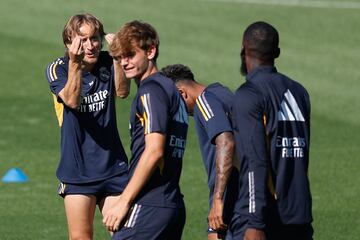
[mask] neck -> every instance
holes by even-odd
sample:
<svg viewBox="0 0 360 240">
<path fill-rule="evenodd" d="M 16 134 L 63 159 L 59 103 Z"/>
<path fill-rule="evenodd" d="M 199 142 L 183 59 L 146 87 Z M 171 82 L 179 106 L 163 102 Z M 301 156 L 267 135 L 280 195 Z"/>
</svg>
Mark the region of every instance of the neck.
<svg viewBox="0 0 360 240">
<path fill-rule="evenodd" d="M 194 92 L 196 96 L 196 99 L 200 94 L 201 96 L 201 94 L 205 89 L 207 87 L 199 83 L 197 83 L 194 89 Z"/>
<path fill-rule="evenodd" d="M 158 70 L 156 65 L 157 64 L 152 61 L 150 61 L 148 66 L 146 70 L 142 75 L 137 78 L 139 82 L 142 81 L 152 74 L 156 73 L 157 71 L 158 73 Z"/>
<path fill-rule="evenodd" d="M 252 72 L 255 68 L 262 66 L 274 66 L 274 60 L 268 61 L 264 61 L 260 59 L 256 58 L 247 58 L 246 61 L 246 66 L 248 73 Z"/>
<path fill-rule="evenodd" d="M 88 64 L 84 63 L 86 64 L 82 64 L 81 68 L 83 69 L 81 70 L 84 70 L 88 72 L 92 72 L 91 71 L 94 67 L 96 63 L 92 64 Z"/>
<path fill-rule="evenodd" d="M 189 85 L 184 86 L 186 89 L 187 94 L 195 101 L 197 97 L 199 97 L 206 87 L 203 85 L 199 83 L 191 81 L 191 82 L 188 83 Z"/>
</svg>

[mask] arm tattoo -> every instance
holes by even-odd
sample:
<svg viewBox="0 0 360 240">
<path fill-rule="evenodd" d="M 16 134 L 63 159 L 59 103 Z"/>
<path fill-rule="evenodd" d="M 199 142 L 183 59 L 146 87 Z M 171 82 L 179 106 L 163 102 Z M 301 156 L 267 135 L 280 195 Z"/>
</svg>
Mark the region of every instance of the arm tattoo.
<svg viewBox="0 0 360 240">
<path fill-rule="evenodd" d="M 235 143 L 233 135 L 231 132 L 223 132 L 217 136 L 215 140 L 216 148 L 216 155 L 215 153 L 216 161 L 216 175 L 214 193 L 214 197 L 218 198 L 222 198 L 226 188 L 229 177 L 231 173 L 233 162 L 233 158 L 235 146 Z"/>
</svg>

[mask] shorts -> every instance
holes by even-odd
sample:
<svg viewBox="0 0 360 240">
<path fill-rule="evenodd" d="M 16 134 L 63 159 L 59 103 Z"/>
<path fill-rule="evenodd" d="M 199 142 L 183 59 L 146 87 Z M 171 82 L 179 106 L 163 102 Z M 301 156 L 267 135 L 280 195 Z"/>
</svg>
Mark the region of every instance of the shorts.
<svg viewBox="0 0 360 240">
<path fill-rule="evenodd" d="M 61 182 L 58 188 L 58 194 L 63 197 L 67 195 L 73 194 L 92 195 L 96 196 L 98 203 L 104 198 L 110 195 L 114 195 L 121 194 L 126 186 L 128 179 L 125 174 L 121 174 L 110 178 L 100 181 L 88 183 L 80 184 L 65 183 Z"/>
<path fill-rule="evenodd" d="M 116 240 L 180 240 L 185 223 L 186 215 L 185 208 L 174 208 L 158 207 L 143 205 L 135 204 L 131 209 L 126 219 L 123 227 L 118 231 L 113 234 L 112 239 Z"/>
<path fill-rule="evenodd" d="M 286 225 L 282 224 L 275 218 L 270 218 L 265 229 L 266 239 L 269 240 L 313 240 L 313 229 L 311 224 L 296 225 Z M 228 231 L 226 236 L 226 240 L 231 239 L 244 239 L 245 232 L 248 227 L 248 221 L 243 217 L 242 217 L 237 213 L 235 213 L 229 225 Z"/>
<path fill-rule="evenodd" d="M 281 220 L 276 206 L 274 206 L 274 202 L 270 202 L 268 207 L 267 220 L 267 225 L 265 230 L 267 239 L 270 240 L 285 240 L 289 239 L 294 240 L 313 240 L 313 229 L 311 223 L 305 224 L 283 224 Z"/>
<path fill-rule="evenodd" d="M 291 225 L 278 224 L 270 223 L 266 231 L 266 236 L 268 240 L 289 240 L 287 239 L 296 240 L 313 240 L 313 229 L 311 225 L 312 224 Z"/>
</svg>

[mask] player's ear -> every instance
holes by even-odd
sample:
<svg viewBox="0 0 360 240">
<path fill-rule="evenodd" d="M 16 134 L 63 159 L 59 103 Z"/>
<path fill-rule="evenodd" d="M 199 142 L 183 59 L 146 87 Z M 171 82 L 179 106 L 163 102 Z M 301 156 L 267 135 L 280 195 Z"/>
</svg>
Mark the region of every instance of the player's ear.
<svg viewBox="0 0 360 240">
<path fill-rule="evenodd" d="M 278 58 L 280 54 L 280 48 L 277 48 L 274 53 L 274 59 Z"/>
<path fill-rule="evenodd" d="M 177 86 L 177 88 L 179 92 L 185 101 L 188 97 L 188 95 L 184 88 Z"/>
<path fill-rule="evenodd" d="M 153 44 L 147 51 L 147 56 L 149 60 L 151 60 L 155 57 L 157 49 L 156 48 Z"/>
<path fill-rule="evenodd" d="M 74 38 L 75 38 L 75 36 L 73 33 L 72 35 L 67 37 L 67 40 L 65 44 L 64 44 L 67 49 L 70 49 L 70 47 Z"/>
<path fill-rule="evenodd" d="M 65 43 L 64 44 L 67 50 L 68 49 L 69 49 L 71 45 L 72 42 L 71 39 L 67 39 L 69 40 Z"/>
</svg>

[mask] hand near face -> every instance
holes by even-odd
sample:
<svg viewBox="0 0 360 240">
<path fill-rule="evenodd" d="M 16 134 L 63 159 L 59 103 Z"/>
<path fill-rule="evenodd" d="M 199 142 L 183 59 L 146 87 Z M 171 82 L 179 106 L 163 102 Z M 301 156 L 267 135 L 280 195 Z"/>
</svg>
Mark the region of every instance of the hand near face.
<svg viewBox="0 0 360 240">
<path fill-rule="evenodd" d="M 115 34 L 114 33 L 110 33 L 105 35 L 105 39 L 107 42 L 109 46 L 112 42 L 115 36 Z"/>
<path fill-rule="evenodd" d="M 83 48 L 83 44 L 81 39 L 80 36 L 76 36 L 70 45 L 68 45 L 68 52 L 70 60 L 74 61 L 75 62 L 81 63 L 84 58 L 85 54 L 85 52 Z"/>
</svg>

